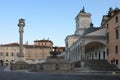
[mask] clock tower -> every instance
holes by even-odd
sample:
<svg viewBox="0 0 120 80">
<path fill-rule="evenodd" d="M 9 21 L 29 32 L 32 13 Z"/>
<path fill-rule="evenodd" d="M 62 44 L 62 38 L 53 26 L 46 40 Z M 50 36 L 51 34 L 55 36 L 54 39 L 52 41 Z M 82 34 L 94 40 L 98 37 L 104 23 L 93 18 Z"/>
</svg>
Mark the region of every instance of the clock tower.
<svg viewBox="0 0 120 80">
<path fill-rule="evenodd" d="M 83 35 L 83 33 L 85 29 L 90 27 L 91 19 L 91 14 L 90 13 L 86 13 L 85 10 L 84 6 L 83 8 L 78 14 L 75 19 L 76 21 L 76 29 L 75 34 L 79 35 Z"/>
</svg>

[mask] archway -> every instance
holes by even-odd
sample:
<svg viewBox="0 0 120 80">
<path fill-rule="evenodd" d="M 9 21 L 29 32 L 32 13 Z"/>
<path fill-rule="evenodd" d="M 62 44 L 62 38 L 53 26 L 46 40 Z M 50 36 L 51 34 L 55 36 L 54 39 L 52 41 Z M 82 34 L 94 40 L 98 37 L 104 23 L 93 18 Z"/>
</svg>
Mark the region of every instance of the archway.
<svg viewBox="0 0 120 80">
<path fill-rule="evenodd" d="M 98 60 L 102 59 L 105 59 L 106 58 L 106 54 L 105 45 L 103 43 L 96 41 L 94 42 L 90 42 L 85 45 L 85 55 L 86 59 L 100 59 Z"/>
</svg>

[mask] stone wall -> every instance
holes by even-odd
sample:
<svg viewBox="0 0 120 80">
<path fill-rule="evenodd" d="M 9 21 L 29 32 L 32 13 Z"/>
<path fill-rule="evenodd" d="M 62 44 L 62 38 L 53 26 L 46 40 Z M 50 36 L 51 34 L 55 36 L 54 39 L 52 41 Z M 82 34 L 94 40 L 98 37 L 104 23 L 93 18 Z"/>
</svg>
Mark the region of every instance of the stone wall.
<svg viewBox="0 0 120 80">
<path fill-rule="evenodd" d="M 69 63 L 60 63 L 62 64 L 58 64 L 59 70 L 72 70 L 74 67 L 74 65 Z"/>
<path fill-rule="evenodd" d="M 54 63 L 43 63 L 42 65 L 42 69 L 46 71 L 55 71 L 57 69 L 57 65 Z"/>
<path fill-rule="evenodd" d="M 10 65 L 10 69 L 13 70 L 27 70 L 30 66 L 30 65 L 23 61 L 19 61 L 15 63 L 11 63 Z"/>
<path fill-rule="evenodd" d="M 74 65 L 69 63 L 59 63 L 61 64 L 55 63 L 43 63 L 41 64 L 33 64 L 29 67 L 29 71 L 41 72 L 48 71 L 71 71 L 74 67 Z"/>
<path fill-rule="evenodd" d="M 14 63 L 11 63 L 11 70 L 26 70 L 38 72 L 41 72 L 44 71 L 42 72 L 47 71 L 52 71 L 50 72 L 55 71 L 71 71 L 74 67 L 74 65 L 73 64 L 64 62 L 64 60 L 62 59 L 48 59 L 47 62 L 35 64 L 29 64 L 23 61 L 22 63 L 22 61 Z"/>
</svg>

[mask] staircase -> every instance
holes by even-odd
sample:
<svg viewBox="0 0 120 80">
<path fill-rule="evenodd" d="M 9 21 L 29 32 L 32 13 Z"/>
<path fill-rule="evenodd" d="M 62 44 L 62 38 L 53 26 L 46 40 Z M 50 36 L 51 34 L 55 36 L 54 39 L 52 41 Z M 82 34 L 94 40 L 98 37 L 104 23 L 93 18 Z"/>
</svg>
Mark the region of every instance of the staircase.
<svg viewBox="0 0 120 80">
<path fill-rule="evenodd" d="M 106 60 L 84 60 L 84 68 L 87 68 L 91 70 L 104 71 L 120 71 L 120 69 L 118 69 L 118 67 L 113 64 L 111 64 Z M 75 65 L 75 67 L 81 66 L 79 65 Z M 80 62 L 79 61 L 79 63 L 80 63 Z"/>
</svg>

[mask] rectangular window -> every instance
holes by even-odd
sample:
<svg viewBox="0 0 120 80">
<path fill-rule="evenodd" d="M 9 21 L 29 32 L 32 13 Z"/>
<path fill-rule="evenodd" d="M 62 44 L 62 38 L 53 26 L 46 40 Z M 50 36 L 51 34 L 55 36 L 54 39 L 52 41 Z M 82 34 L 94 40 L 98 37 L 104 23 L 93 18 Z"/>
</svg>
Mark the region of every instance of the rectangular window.
<svg viewBox="0 0 120 80">
<path fill-rule="evenodd" d="M 106 35 L 107 41 L 108 44 L 109 42 L 109 31 Z"/>
<path fill-rule="evenodd" d="M 11 56 L 14 56 L 14 53 L 12 51 Z"/>
<path fill-rule="evenodd" d="M 118 59 L 116 59 L 116 65 L 118 65 Z"/>
<path fill-rule="evenodd" d="M 109 55 L 109 49 L 107 49 L 107 55 Z"/>
<path fill-rule="evenodd" d="M 117 55 L 118 51 L 118 46 L 116 44 L 115 48 L 115 52 Z"/>
<path fill-rule="evenodd" d="M 8 52 L 6 52 L 6 56 L 8 56 Z"/>
<path fill-rule="evenodd" d="M 117 24 L 118 20 L 118 16 L 115 17 L 115 21 Z"/>
<path fill-rule="evenodd" d="M 106 57 L 105 51 L 103 51 L 103 59 L 107 58 Z"/>
<path fill-rule="evenodd" d="M 107 30 L 109 28 L 109 24 L 107 24 Z"/>
<path fill-rule="evenodd" d="M 4 53 L 0 52 L 0 56 L 3 56 L 3 54 Z"/>
<path fill-rule="evenodd" d="M 115 30 L 115 31 L 116 36 L 115 34 L 117 40 L 119 37 L 119 31 L 117 27 Z"/>
</svg>

